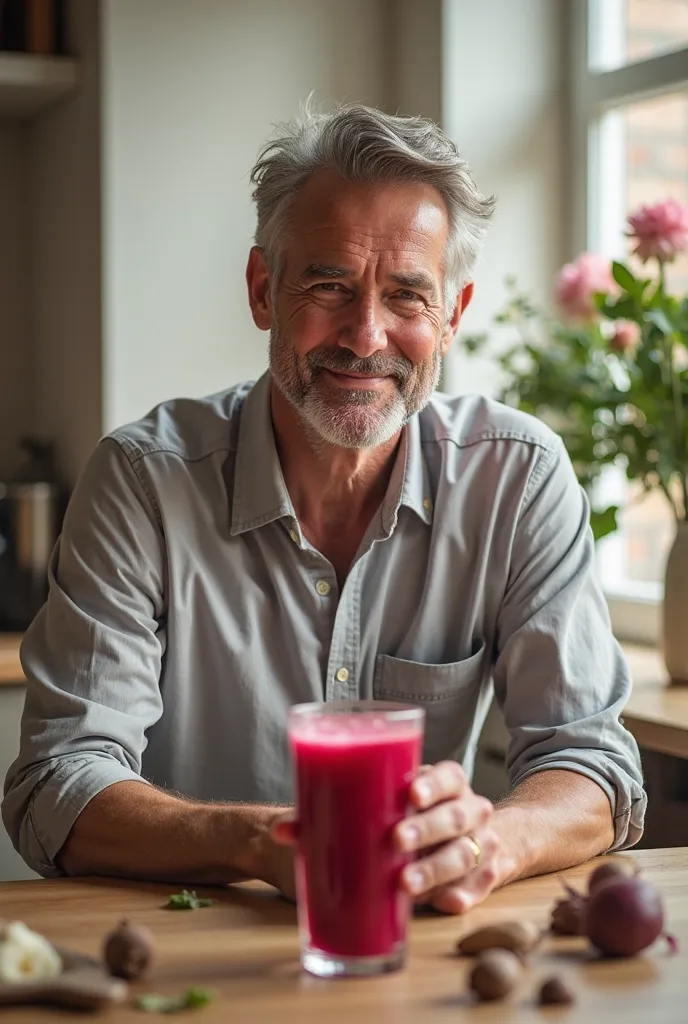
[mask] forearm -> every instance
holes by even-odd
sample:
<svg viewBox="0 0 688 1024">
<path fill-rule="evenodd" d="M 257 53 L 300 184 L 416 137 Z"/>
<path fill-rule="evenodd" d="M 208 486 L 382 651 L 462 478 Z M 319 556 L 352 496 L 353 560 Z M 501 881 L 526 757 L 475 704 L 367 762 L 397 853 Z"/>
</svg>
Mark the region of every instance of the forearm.
<svg viewBox="0 0 688 1024">
<path fill-rule="evenodd" d="M 223 884 L 249 877 L 259 878 L 279 886 L 282 881 L 278 867 L 285 857 L 270 839 L 270 828 L 286 809 L 268 806 L 203 803 L 183 799 L 139 782 L 119 782 L 105 789 L 90 801 L 77 819 L 58 857 L 60 868 L 70 875 L 93 874 L 201 884 Z"/>
<path fill-rule="evenodd" d="M 614 831 L 611 807 L 607 795 L 594 781 L 576 772 L 552 769 L 533 775 L 517 787 L 496 808 L 490 825 L 499 838 L 500 848 L 497 858 L 498 886 L 517 879 L 560 870 L 579 864 L 605 851 L 613 844 Z"/>
</svg>

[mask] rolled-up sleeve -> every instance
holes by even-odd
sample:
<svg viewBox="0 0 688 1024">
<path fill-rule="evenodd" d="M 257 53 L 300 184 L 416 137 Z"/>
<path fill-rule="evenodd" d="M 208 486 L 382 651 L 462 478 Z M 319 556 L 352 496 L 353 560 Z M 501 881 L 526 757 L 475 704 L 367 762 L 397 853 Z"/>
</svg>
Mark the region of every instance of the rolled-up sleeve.
<svg viewBox="0 0 688 1024">
<path fill-rule="evenodd" d="M 161 716 L 160 672 L 165 640 L 165 559 L 163 538 L 158 515 L 137 464 L 110 438 L 99 443 L 71 498 L 61 537 L 51 559 L 49 599 L 28 630 L 21 648 L 21 660 L 27 683 L 19 756 L 7 772 L 2 818 L 13 843 L 28 865 L 46 877 L 60 874 L 56 858 L 79 814 L 93 797 L 116 781 L 141 780 L 141 758 L 146 745 L 145 733 Z"/>
<path fill-rule="evenodd" d="M 539 770 L 568 769 L 594 780 L 609 797 L 616 832 L 612 850 L 632 846 L 642 834 L 646 802 L 637 743 L 619 720 L 631 690 L 630 673 L 623 654 L 612 633 L 606 603 L 595 576 L 593 536 L 589 525 L 589 505 L 562 444 L 549 451 L 542 449 L 531 473 L 514 536 L 508 586 L 499 612 L 494 682 L 497 701 L 502 710 L 509 735 L 507 763 L 511 788 Z"/>
</svg>

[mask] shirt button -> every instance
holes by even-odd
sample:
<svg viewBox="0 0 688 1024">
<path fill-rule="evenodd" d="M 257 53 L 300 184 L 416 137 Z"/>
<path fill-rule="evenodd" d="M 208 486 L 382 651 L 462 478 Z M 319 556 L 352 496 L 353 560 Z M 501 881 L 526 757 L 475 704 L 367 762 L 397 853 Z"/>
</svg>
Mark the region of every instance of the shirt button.
<svg viewBox="0 0 688 1024">
<path fill-rule="evenodd" d="M 349 676 L 349 672 L 347 668 L 341 667 L 336 673 L 336 678 L 338 682 L 344 683 L 348 681 Z"/>
<path fill-rule="evenodd" d="M 290 536 L 292 540 L 296 543 L 300 542 L 299 541 L 299 538 L 297 532 L 291 528 L 290 532 Z"/>
<path fill-rule="evenodd" d="M 317 592 L 320 596 L 327 596 L 331 590 L 331 586 L 329 582 L 323 579 L 321 579 L 316 582 L 315 588 Z"/>
<path fill-rule="evenodd" d="M 432 510 L 432 502 L 429 498 L 425 498 L 422 503 L 424 508 L 427 512 L 431 512 Z"/>
</svg>

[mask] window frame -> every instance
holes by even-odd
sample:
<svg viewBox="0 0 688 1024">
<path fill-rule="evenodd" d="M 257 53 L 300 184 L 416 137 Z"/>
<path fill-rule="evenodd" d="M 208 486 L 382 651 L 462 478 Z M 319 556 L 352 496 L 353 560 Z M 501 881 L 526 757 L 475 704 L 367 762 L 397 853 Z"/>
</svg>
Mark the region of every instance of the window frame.
<svg viewBox="0 0 688 1024">
<path fill-rule="evenodd" d="M 604 214 L 601 188 L 604 145 L 603 126 L 605 116 L 617 109 L 639 101 L 688 89 L 688 46 L 631 63 L 608 69 L 593 67 L 593 48 L 605 26 L 609 30 L 620 23 L 624 0 L 568 0 L 569 52 L 569 117 L 568 152 L 570 211 L 568 230 L 569 246 L 572 256 L 594 247 Z M 614 633 L 619 639 L 652 644 L 659 643 L 661 631 L 661 597 L 651 587 L 644 592 L 638 588 L 616 589 L 604 587 Z"/>
</svg>

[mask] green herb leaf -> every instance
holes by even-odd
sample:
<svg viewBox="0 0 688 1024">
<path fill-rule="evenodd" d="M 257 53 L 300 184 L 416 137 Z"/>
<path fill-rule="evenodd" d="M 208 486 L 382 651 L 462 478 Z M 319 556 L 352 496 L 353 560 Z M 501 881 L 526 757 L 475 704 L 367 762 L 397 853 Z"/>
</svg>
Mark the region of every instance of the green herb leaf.
<svg viewBox="0 0 688 1024">
<path fill-rule="evenodd" d="M 167 908 L 177 910 L 192 910 L 212 906 L 214 901 L 211 899 L 199 898 L 194 891 L 183 890 L 180 894 L 171 894 L 168 899 Z"/>
<path fill-rule="evenodd" d="M 208 990 L 196 987 L 188 988 L 184 996 L 186 1008 L 197 1008 L 205 1006 L 212 1002 L 215 997 L 214 993 Z"/>
<path fill-rule="evenodd" d="M 157 1013 L 174 1013 L 189 1009 L 200 1008 L 212 1002 L 215 997 L 214 993 L 206 989 L 191 987 L 178 997 L 169 997 L 153 993 L 145 994 L 137 997 L 134 1004 L 136 1008 L 144 1012 Z"/>
</svg>

